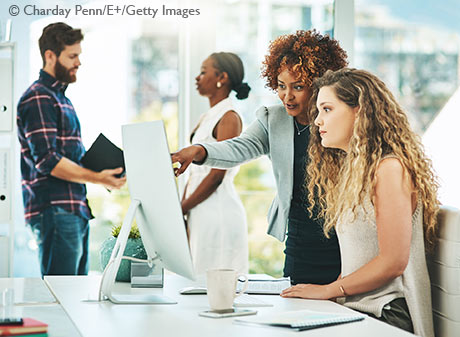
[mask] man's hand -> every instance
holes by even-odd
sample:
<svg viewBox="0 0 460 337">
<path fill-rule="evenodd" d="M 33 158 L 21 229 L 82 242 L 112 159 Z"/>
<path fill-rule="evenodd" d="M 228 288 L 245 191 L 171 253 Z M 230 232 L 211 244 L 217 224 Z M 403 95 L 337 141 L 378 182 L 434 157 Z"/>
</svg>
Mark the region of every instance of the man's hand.
<svg viewBox="0 0 460 337">
<path fill-rule="evenodd" d="M 118 167 L 120 168 L 112 169 L 108 169 L 98 172 L 96 177 L 97 183 L 102 185 L 108 189 L 111 190 L 116 189 L 120 189 L 126 182 L 126 176 L 119 178 L 115 177 L 115 175 L 121 174 L 123 171 L 123 167 Z"/>
<path fill-rule="evenodd" d="M 203 146 L 197 145 L 192 145 L 172 154 L 171 153 L 171 157 L 173 164 L 177 162 L 181 165 L 179 168 L 174 168 L 175 175 L 178 176 L 183 173 L 192 162 L 193 161 L 199 161 L 197 162 L 203 161 L 206 155 L 206 151 Z"/>
<path fill-rule="evenodd" d="M 63 156 L 61 159 L 51 172 L 51 175 L 63 180 L 84 184 L 88 182 L 105 186 L 109 190 L 121 188 L 126 182 L 126 177 L 120 178 L 114 176 L 123 172 L 123 168 L 120 167 L 115 169 L 107 169 L 100 172 L 96 172 L 80 166 L 74 162 Z"/>
</svg>

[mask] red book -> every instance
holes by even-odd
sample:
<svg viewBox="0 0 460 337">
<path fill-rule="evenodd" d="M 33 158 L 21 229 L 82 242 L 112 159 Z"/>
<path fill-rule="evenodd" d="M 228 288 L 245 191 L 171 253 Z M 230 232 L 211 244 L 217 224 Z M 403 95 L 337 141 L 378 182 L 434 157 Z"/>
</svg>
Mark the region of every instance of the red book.
<svg viewBox="0 0 460 337">
<path fill-rule="evenodd" d="M 0 336 L 6 336 L 19 335 L 35 333 L 43 333 L 47 332 L 48 324 L 39 321 L 31 318 L 23 318 L 23 325 L 6 325 L 0 326 Z"/>
</svg>

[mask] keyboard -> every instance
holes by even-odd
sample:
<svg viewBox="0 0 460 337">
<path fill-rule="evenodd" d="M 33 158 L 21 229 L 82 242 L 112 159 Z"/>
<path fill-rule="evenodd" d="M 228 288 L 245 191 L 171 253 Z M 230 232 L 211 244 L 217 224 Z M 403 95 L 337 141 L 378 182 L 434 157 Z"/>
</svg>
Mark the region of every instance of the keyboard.
<svg viewBox="0 0 460 337">
<path fill-rule="evenodd" d="M 235 298 L 233 305 L 235 307 L 266 307 L 273 306 L 273 304 L 268 303 L 254 296 L 252 296 L 247 294 L 243 294 Z"/>
<path fill-rule="evenodd" d="M 277 279 L 249 279 L 247 290 L 244 292 L 250 294 L 275 294 L 279 295 L 285 289 L 291 287 L 291 281 L 289 277 L 284 277 Z M 244 282 L 239 281 L 237 285 L 237 291 L 239 291 L 243 288 Z"/>
</svg>

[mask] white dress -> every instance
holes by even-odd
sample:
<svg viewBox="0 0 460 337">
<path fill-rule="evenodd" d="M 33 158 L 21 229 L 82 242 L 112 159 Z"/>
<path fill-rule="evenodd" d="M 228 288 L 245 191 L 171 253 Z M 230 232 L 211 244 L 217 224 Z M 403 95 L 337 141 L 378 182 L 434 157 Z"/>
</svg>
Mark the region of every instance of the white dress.
<svg viewBox="0 0 460 337">
<path fill-rule="evenodd" d="M 241 201 L 234 187 L 233 179 L 240 168 L 236 167 L 227 170 L 222 182 L 216 190 L 205 200 L 189 211 L 188 222 L 190 237 L 190 246 L 195 268 L 197 275 L 203 274 L 209 269 L 231 268 L 241 273 L 248 273 L 248 241 L 246 215 Z M 213 137 L 213 131 L 216 125 L 226 112 L 233 109 L 231 98 L 226 98 L 207 111 L 201 118 L 192 140 L 193 143 L 210 143 L 218 141 Z M 208 166 L 191 164 L 190 169 L 190 176 L 187 184 L 186 199 L 192 194 L 212 169 Z"/>
</svg>

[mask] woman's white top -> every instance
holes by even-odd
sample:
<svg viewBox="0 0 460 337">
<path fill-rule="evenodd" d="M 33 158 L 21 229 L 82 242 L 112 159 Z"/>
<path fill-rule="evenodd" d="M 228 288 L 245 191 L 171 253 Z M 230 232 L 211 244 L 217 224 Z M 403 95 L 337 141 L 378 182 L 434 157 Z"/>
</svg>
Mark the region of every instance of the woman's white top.
<svg viewBox="0 0 460 337">
<path fill-rule="evenodd" d="M 233 180 L 239 169 L 239 167 L 227 169 L 222 184 L 205 200 L 190 210 L 188 217 L 188 223 L 190 238 L 190 246 L 195 268 L 197 275 L 205 273 L 207 269 L 231 268 L 243 273 L 248 273 L 248 240 L 246 214 L 240 199 L 234 187 Z M 217 141 L 213 136 L 213 130 L 225 113 L 234 109 L 230 98 L 225 98 L 201 116 L 198 127 L 192 139 L 193 143 L 212 143 Z M 186 199 L 192 194 L 211 170 L 210 166 L 192 164 L 190 168 L 190 176 L 187 184 Z"/>
<path fill-rule="evenodd" d="M 338 301 L 348 307 L 380 317 L 385 306 L 394 299 L 404 297 L 408 306 L 414 329 L 415 334 L 425 337 L 434 337 L 432 317 L 431 292 L 430 283 L 426 262 L 423 229 L 423 205 L 419 199 L 416 209 L 412 216 L 412 234 L 408 264 L 403 274 L 380 288 L 363 294 L 348 296 Z M 342 278 L 354 272 L 375 258 L 379 254 L 375 210 L 368 195 L 364 204 L 358 207 L 356 218 L 352 218 L 351 211 L 340 218 L 336 228 L 341 252 L 342 268 Z"/>
</svg>

